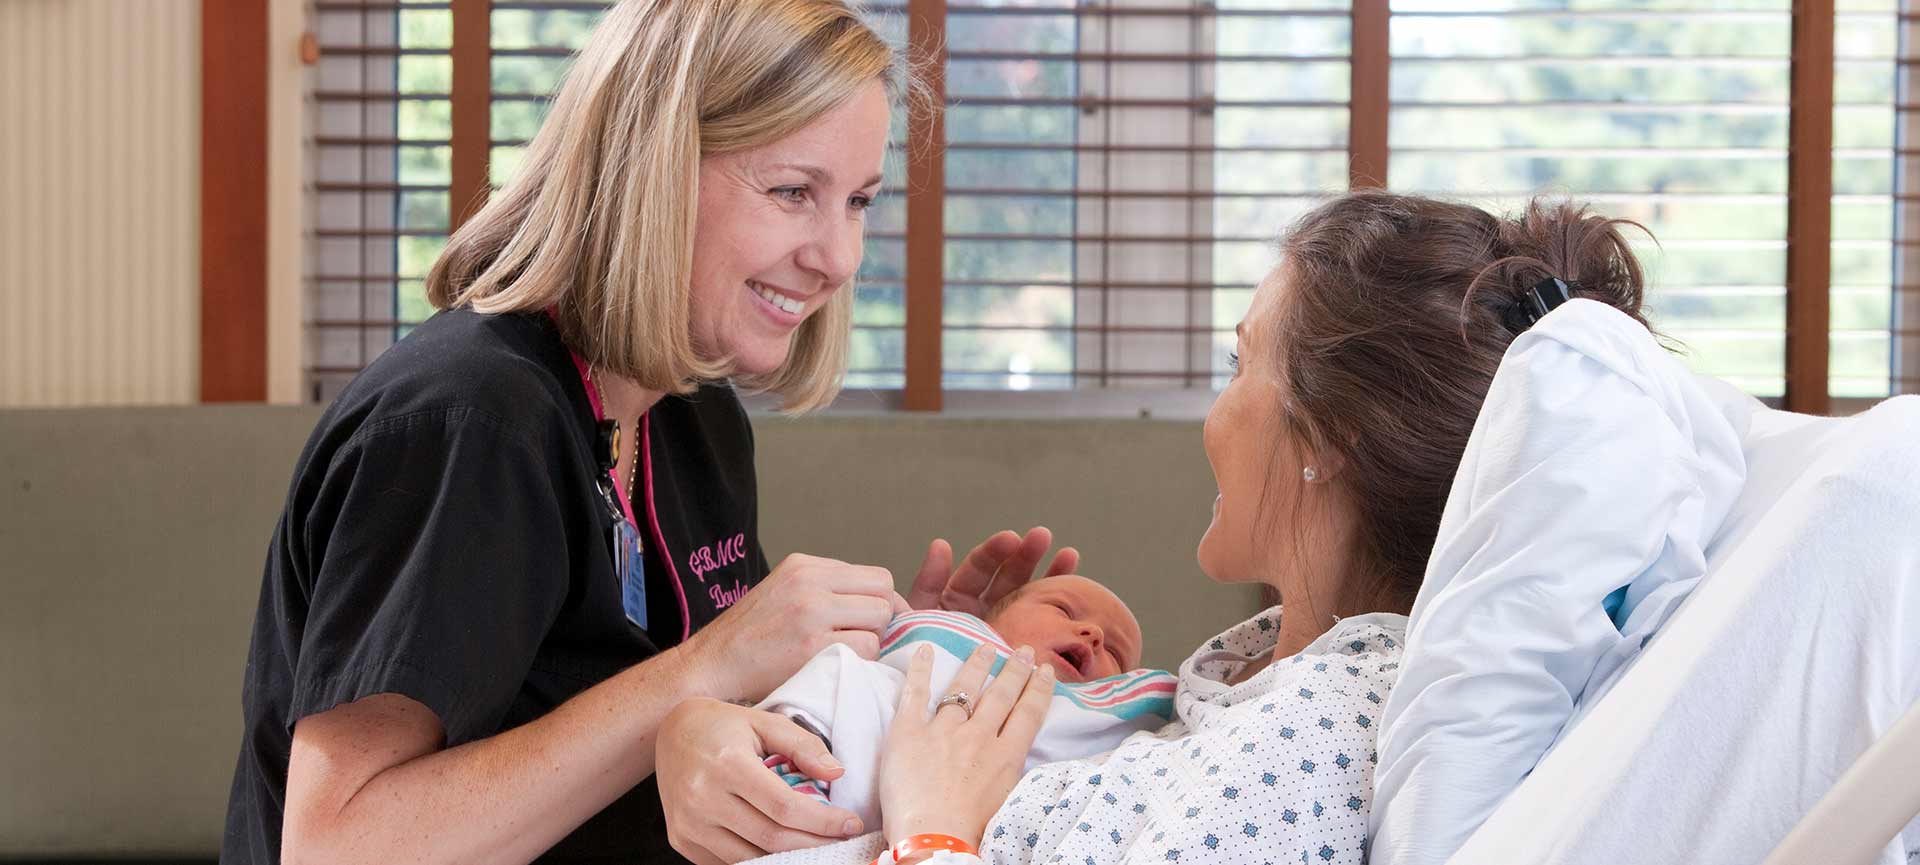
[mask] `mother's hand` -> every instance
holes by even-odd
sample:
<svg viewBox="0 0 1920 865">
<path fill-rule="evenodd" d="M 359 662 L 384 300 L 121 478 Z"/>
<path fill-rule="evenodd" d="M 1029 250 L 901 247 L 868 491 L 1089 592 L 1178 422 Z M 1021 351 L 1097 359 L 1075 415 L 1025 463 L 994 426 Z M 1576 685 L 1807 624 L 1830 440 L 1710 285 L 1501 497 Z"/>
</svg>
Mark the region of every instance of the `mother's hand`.
<svg viewBox="0 0 1920 865">
<path fill-rule="evenodd" d="M 990 646 L 976 651 L 953 680 L 948 693 L 978 695 L 971 716 L 958 704 L 942 705 L 928 717 L 932 647 L 922 645 L 912 658 L 900 703 L 882 750 L 878 791 L 886 837 L 891 843 L 918 834 L 946 834 L 978 846 L 988 822 L 1020 779 L 1026 759 L 1050 705 L 1055 679 L 1051 667 L 1033 668 L 1033 649 L 1024 646 L 987 685 L 986 678 L 995 656 Z"/>
<path fill-rule="evenodd" d="M 955 570 L 952 547 L 943 539 L 933 540 L 906 601 L 914 609 L 945 609 L 984 617 L 999 600 L 1030 581 L 1053 540 L 1050 529 L 1035 526 L 1023 536 L 1007 529 L 994 534 L 973 549 Z M 1048 577 L 1076 572 L 1081 555 L 1069 546 L 1054 557 L 1044 573 Z"/>
<path fill-rule="evenodd" d="M 768 754 L 781 754 L 803 773 L 826 781 L 838 778 L 844 771 L 817 737 L 780 715 L 707 699 L 683 701 L 663 722 L 656 743 L 656 776 L 664 808 L 670 844 L 685 857 L 701 865 L 737 862 L 769 853 L 822 845 L 865 832 L 857 816 L 848 811 L 825 804 L 794 791 L 763 763 Z"/>
</svg>

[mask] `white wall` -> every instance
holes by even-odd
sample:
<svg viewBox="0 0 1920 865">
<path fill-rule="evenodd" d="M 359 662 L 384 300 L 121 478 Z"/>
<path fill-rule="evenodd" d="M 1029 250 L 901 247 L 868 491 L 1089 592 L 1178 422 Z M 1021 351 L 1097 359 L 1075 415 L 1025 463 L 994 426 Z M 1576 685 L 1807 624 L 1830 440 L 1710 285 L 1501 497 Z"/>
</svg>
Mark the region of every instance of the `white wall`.
<svg viewBox="0 0 1920 865">
<path fill-rule="evenodd" d="M 8 0 L 0 3 L 0 407 L 191 402 L 198 394 L 199 0 Z"/>
<path fill-rule="evenodd" d="M 195 403 L 199 385 L 201 0 L 0 0 L 0 407 L 166 404 Z M 269 211 L 268 398 L 278 403 L 300 402 L 306 106 L 299 42 L 307 20 L 305 0 L 270 0 L 269 65 Z"/>
</svg>

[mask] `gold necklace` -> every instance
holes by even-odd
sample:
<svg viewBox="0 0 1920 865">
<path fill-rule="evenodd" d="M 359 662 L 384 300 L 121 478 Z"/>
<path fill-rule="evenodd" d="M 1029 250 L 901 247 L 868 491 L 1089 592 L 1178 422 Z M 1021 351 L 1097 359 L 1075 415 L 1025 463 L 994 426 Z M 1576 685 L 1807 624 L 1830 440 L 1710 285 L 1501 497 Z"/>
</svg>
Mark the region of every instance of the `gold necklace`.
<svg viewBox="0 0 1920 865">
<path fill-rule="evenodd" d="M 629 467 L 627 483 L 622 493 L 630 501 L 632 497 L 640 455 L 637 450 L 640 444 L 636 436 L 636 445 Z M 594 370 L 590 365 L 587 377 L 603 410 L 607 405 L 607 401 Z M 611 447 L 616 464 L 621 451 L 619 421 L 615 419 Z"/>
</svg>

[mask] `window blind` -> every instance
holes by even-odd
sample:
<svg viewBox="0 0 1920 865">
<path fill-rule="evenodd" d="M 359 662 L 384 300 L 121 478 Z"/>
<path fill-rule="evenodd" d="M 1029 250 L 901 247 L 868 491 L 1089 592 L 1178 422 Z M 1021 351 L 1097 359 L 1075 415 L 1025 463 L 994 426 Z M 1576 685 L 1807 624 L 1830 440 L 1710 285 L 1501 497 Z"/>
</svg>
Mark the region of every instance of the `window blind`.
<svg viewBox="0 0 1920 865">
<path fill-rule="evenodd" d="M 311 185 L 305 360 L 311 396 L 317 401 L 329 400 L 349 379 L 429 311 L 424 299 L 424 277 L 445 241 L 450 220 L 452 13 L 449 3 L 322 0 L 312 5 L 313 28 L 322 48 L 320 59 L 310 72 Z"/>
<path fill-rule="evenodd" d="M 1791 19 L 1786 0 L 1740 0 L 1715 4 L 1679 0 L 1395 0 L 1392 21 L 1391 188 L 1460 198 L 1513 213 L 1536 191 L 1590 202 L 1599 213 L 1640 221 L 1660 242 L 1634 244 L 1650 276 L 1649 311 L 1659 329 L 1683 343 L 1694 366 L 1766 397 L 1784 393 L 1787 142 Z"/>
</svg>

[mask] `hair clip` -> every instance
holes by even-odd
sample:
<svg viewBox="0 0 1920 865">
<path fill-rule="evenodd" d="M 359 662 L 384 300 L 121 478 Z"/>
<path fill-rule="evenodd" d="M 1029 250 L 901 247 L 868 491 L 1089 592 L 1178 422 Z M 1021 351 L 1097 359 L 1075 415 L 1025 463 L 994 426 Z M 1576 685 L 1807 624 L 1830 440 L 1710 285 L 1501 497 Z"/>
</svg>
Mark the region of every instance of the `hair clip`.
<svg viewBox="0 0 1920 865">
<path fill-rule="evenodd" d="M 1533 285 L 1528 291 L 1510 310 L 1508 317 L 1509 327 L 1516 335 L 1526 330 L 1554 309 L 1571 299 L 1573 288 L 1566 282 L 1556 277 L 1547 277 Z"/>
</svg>

